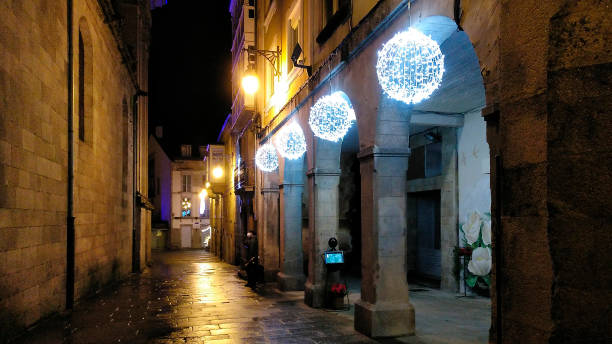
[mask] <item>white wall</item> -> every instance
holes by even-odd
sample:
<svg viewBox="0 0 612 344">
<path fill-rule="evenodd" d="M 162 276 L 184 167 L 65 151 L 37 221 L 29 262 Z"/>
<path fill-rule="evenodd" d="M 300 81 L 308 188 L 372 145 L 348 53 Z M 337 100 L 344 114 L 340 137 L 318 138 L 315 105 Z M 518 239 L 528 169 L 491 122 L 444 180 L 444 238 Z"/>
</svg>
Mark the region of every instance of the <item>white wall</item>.
<svg viewBox="0 0 612 344">
<path fill-rule="evenodd" d="M 489 149 L 486 139 L 486 125 L 479 110 L 465 115 L 464 126 L 458 129 L 458 165 L 459 223 L 464 223 L 468 214 L 476 210 L 481 213 L 490 212 L 491 198 L 489 173 L 490 169 Z"/>
</svg>

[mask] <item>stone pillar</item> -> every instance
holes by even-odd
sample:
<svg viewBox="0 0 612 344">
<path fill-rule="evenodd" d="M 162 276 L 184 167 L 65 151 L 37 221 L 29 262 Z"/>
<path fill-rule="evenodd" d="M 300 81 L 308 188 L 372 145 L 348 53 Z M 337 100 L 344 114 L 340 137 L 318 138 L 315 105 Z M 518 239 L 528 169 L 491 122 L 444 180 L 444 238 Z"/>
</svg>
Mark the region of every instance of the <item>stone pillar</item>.
<svg viewBox="0 0 612 344">
<path fill-rule="evenodd" d="M 217 197 L 215 197 L 214 202 L 214 218 L 216 238 L 216 255 L 221 259 L 223 241 L 223 237 L 222 224 L 220 220 L 220 199 Z"/>
<path fill-rule="evenodd" d="M 217 247 L 216 242 L 218 234 L 217 235 L 216 225 L 214 219 L 214 206 L 215 202 L 213 197 L 209 197 L 209 218 L 211 230 L 211 237 L 209 243 L 210 250 L 211 254 L 216 255 L 217 253 Z"/>
<path fill-rule="evenodd" d="M 309 224 L 310 238 L 309 255 L 308 278 L 305 288 L 305 303 L 312 307 L 323 307 L 325 300 L 326 271 L 322 257 L 323 252 L 328 248 L 328 240 L 332 237 L 337 237 L 338 225 L 338 188 L 340 177 L 340 157 L 342 142 L 332 142 L 315 138 L 313 144 L 313 168 L 308 172 L 309 196 Z"/>
<path fill-rule="evenodd" d="M 277 184 L 264 185 L 261 191 L 261 208 L 258 212 L 260 217 L 259 221 L 261 225 L 260 230 L 258 234 L 260 243 L 260 262 L 264 268 L 264 275 L 265 281 L 275 281 L 279 271 L 280 247 L 279 218 L 279 189 Z M 268 178 L 268 176 L 264 176 L 264 180 Z"/>
<path fill-rule="evenodd" d="M 277 276 L 280 289 L 284 291 L 295 290 L 303 290 L 304 286 L 302 241 L 302 197 L 304 185 L 303 184 L 303 158 L 293 160 L 285 159 L 283 183 L 279 185 L 280 193 L 280 271 Z"/>
<path fill-rule="evenodd" d="M 310 227 L 310 243 L 308 278 L 305 288 L 305 302 L 308 306 L 319 308 L 324 306 L 325 300 L 326 270 L 322 256 L 324 251 L 328 249 L 328 240 L 332 237 L 336 237 L 338 228 L 338 188 L 340 176 L 340 169 L 329 170 L 315 169 L 308 172 L 309 184 L 311 192 L 309 221 Z"/>
<path fill-rule="evenodd" d="M 406 207 L 406 175 L 408 164 L 409 148 L 382 149 L 375 146 L 364 150 L 359 154 L 361 175 L 362 196 L 362 274 L 361 299 L 355 305 L 355 329 L 371 337 L 389 337 L 415 334 L 415 322 L 414 309 L 409 300 L 409 292 L 406 276 L 406 234 L 407 230 Z"/>
<path fill-rule="evenodd" d="M 454 257 L 454 248 L 459 244 L 458 235 L 458 181 L 457 158 L 457 128 L 441 128 L 440 131 L 442 135 L 442 167 L 443 165 L 441 192 L 441 207 L 440 211 L 441 221 L 441 274 L 440 289 L 454 292 L 458 292 L 458 282 L 453 272 L 455 262 Z"/>
</svg>

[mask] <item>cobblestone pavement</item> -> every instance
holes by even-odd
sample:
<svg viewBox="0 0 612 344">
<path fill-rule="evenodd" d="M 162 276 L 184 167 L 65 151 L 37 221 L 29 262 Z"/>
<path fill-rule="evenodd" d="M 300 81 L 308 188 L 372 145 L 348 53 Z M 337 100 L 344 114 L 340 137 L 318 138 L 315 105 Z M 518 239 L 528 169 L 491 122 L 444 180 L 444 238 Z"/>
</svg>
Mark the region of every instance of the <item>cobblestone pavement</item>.
<svg viewBox="0 0 612 344">
<path fill-rule="evenodd" d="M 204 251 L 174 251 L 155 253 L 152 267 L 142 274 L 133 276 L 114 290 L 78 304 L 71 316 L 46 320 L 16 342 L 23 343 L 97 343 L 152 343 L 157 344 L 228 343 L 436 343 L 445 341 L 429 340 L 436 336 L 414 337 L 375 341 L 353 330 L 352 312 L 334 312 L 309 308 L 303 304 L 303 292 L 281 293 L 271 286 L 262 287 L 256 292 L 243 286 L 245 282 L 237 277 L 236 267 L 221 262 Z"/>
</svg>

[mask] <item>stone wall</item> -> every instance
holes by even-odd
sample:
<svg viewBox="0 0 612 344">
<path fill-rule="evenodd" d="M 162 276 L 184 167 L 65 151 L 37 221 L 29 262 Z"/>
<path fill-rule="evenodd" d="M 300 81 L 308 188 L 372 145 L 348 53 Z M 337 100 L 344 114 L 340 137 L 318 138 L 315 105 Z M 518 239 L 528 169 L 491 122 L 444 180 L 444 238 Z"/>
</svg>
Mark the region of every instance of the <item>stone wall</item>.
<svg viewBox="0 0 612 344">
<path fill-rule="evenodd" d="M 67 144 L 67 13 L 65 1 L 2 1 L 0 7 L 0 161 L 0 310 L 14 314 L 18 323 L 28 326 L 43 316 L 63 309 L 65 300 L 66 270 Z M 75 61 L 75 86 L 78 81 L 77 64 L 79 23 L 87 25 L 90 55 L 86 62 L 92 66 L 91 80 L 85 83 L 91 97 L 89 118 L 90 132 L 82 142 L 75 129 L 75 186 L 76 246 L 76 298 L 85 295 L 113 277 L 125 275 L 130 271 L 132 231 L 131 218 L 132 200 L 123 194 L 131 195 L 131 147 L 128 151 L 127 170 L 123 170 L 122 146 L 123 120 L 124 101 L 129 102 L 134 90 L 110 30 L 104 22 L 97 1 L 75 1 L 74 15 Z M 78 124 L 78 106 L 75 106 L 75 128 Z M 126 175 L 128 188 L 123 187 Z M 75 105 L 79 97 L 75 93 Z"/>
<path fill-rule="evenodd" d="M 493 301 L 499 296 L 502 304 L 493 303 L 492 342 L 500 335 L 504 342 L 512 342 L 512 338 L 521 338 L 526 342 L 570 343 L 585 342 L 604 342 L 611 337 L 609 300 L 612 288 L 609 265 L 610 255 L 610 171 L 609 127 L 611 53 L 610 40 L 612 29 L 609 19 L 610 5 L 601 1 L 523 1 L 519 7 L 509 3 L 503 5 L 501 22 L 500 69 L 501 74 L 499 112 L 483 111 L 488 120 L 487 133 L 493 159 L 499 154 L 501 171 L 492 163 L 493 210 L 499 209 L 502 221 L 493 227 L 500 235 L 501 261 L 495 261 L 500 284 L 493 286 Z M 499 192 L 501 205 L 495 197 Z"/>
<path fill-rule="evenodd" d="M 123 178 L 131 179 L 131 173 L 122 171 L 122 138 L 114 133 L 123 132 L 121 116 L 123 101 L 130 101 L 134 92 L 127 72 L 122 65 L 120 53 L 116 48 L 115 40 L 100 14 L 97 1 L 80 1 L 75 3 L 74 12 L 75 29 L 81 30 L 85 41 L 85 52 L 91 52 L 91 59 L 86 56 L 85 63 L 92 63 L 84 69 L 92 73 L 91 82 L 85 79 L 86 95 L 90 93 L 92 102 L 86 112 L 85 140 L 81 142 L 75 134 L 75 196 L 74 201 L 76 242 L 75 257 L 76 275 L 75 298 L 87 294 L 96 283 L 102 283 L 110 278 L 113 264 L 119 267 L 119 273 L 124 275 L 130 271 L 132 242 L 131 223 L 122 219 L 122 214 L 131 213 L 131 206 L 120 206 L 123 192 L 122 185 Z M 131 130 L 127 130 L 130 136 L 128 142 L 132 143 Z"/>
<path fill-rule="evenodd" d="M 546 127 L 548 237 L 554 278 L 551 297 L 551 308 L 554 327 L 550 342 L 563 343 L 582 341 L 593 343 L 612 339 L 612 314 L 611 310 L 612 288 L 612 270 L 610 266 L 612 247 L 612 208 L 609 203 L 612 192 L 612 150 L 610 146 L 612 95 L 612 24 L 610 20 L 610 5 L 600 1 L 567 1 L 551 19 L 549 33 L 546 107 L 548 111 Z"/>
</svg>

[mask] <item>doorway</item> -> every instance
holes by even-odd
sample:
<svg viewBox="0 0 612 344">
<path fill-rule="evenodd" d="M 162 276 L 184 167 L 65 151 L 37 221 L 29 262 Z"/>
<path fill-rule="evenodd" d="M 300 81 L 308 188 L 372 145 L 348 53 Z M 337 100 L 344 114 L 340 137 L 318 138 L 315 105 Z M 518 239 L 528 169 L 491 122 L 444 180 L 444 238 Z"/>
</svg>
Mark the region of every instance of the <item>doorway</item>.
<svg viewBox="0 0 612 344">
<path fill-rule="evenodd" d="M 191 230 L 192 226 L 190 225 L 184 225 L 182 226 L 181 227 L 181 248 L 191 248 Z"/>
<path fill-rule="evenodd" d="M 441 277 L 441 232 L 440 209 L 440 190 L 421 192 L 415 194 L 416 216 L 416 269 L 419 276 L 439 281 Z"/>
</svg>

